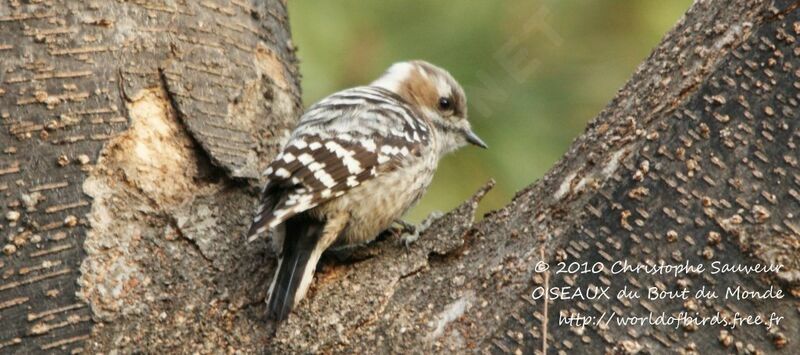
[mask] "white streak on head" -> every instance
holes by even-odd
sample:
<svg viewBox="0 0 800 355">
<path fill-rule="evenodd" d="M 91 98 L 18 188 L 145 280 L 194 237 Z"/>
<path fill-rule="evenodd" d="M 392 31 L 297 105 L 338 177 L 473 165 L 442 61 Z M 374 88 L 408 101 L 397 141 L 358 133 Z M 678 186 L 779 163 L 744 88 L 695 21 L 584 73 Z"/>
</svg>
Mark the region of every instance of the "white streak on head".
<svg viewBox="0 0 800 355">
<path fill-rule="evenodd" d="M 436 80 L 433 80 L 436 85 L 437 89 L 437 93 L 438 92 L 440 97 L 449 97 L 451 96 L 452 88 L 447 82 L 447 81 L 440 79 Z"/>
<path fill-rule="evenodd" d="M 412 72 L 416 69 L 414 65 L 408 62 L 399 62 L 394 64 L 379 78 L 371 83 L 370 85 L 384 88 L 395 93 L 399 91 L 400 84 L 409 78 Z"/>
</svg>

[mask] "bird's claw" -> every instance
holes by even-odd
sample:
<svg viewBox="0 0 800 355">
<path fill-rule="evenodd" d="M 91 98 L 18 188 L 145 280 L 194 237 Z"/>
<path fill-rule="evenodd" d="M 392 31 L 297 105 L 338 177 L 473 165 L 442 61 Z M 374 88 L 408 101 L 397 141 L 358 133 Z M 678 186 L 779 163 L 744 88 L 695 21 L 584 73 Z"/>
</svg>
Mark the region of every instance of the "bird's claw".
<svg viewBox="0 0 800 355">
<path fill-rule="evenodd" d="M 419 233 L 420 232 L 415 229 L 413 233 L 408 234 L 404 234 L 401 238 L 401 240 L 403 243 L 406 249 L 410 249 L 411 244 L 418 240 L 420 235 Z"/>
<path fill-rule="evenodd" d="M 401 231 L 404 233 L 415 233 L 416 229 L 417 229 L 416 226 L 408 222 L 398 219 L 399 220 L 395 220 L 395 223 L 401 226 Z"/>
<path fill-rule="evenodd" d="M 406 249 L 409 249 L 411 244 L 419 239 L 420 233 L 418 228 L 412 224 L 402 220 L 396 220 L 395 222 L 402 228 L 399 228 L 400 238 L 402 242 Z"/>
</svg>

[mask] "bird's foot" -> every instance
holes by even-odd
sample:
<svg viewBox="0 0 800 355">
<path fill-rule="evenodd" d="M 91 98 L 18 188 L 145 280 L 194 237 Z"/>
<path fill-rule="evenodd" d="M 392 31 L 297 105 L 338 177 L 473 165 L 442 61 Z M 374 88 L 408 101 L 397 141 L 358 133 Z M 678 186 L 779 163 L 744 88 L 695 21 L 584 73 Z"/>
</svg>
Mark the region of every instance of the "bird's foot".
<svg viewBox="0 0 800 355">
<path fill-rule="evenodd" d="M 394 222 L 399 225 L 398 232 L 400 232 L 400 239 L 406 249 L 409 249 L 411 244 L 418 240 L 420 235 L 420 230 L 414 225 L 405 221 L 399 219 Z"/>
<path fill-rule="evenodd" d="M 404 234 L 401 238 L 401 240 L 406 249 L 410 249 L 411 244 L 412 244 L 418 240 L 420 235 L 418 230 L 415 229 L 414 233 L 406 234 Z"/>
<path fill-rule="evenodd" d="M 416 226 L 408 222 L 398 219 L 393 222 L 397 224 L 402 228 L 398 228 L 400 232 L 405 234 L 406 233 L 412 234 L 416 232 L 417 228 Z"/>
</svg>

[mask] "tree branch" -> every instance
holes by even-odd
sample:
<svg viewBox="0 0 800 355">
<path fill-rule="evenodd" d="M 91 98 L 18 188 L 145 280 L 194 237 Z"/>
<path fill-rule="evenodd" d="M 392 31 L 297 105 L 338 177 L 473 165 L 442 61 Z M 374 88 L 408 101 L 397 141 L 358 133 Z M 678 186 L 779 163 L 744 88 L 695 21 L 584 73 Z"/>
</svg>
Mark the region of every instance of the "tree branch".
<svg viewBox="0 0 800 355">
<path fill-rule="evenodd" d="M 324 262 L 308 297 L 281 327 L 272 330 L 264 318 L 264 297 L 275 261 L 263 240 L 247 244 L 243 235 L 255 203 L 258 183 L 253 179 L 275 152 L 300 112 L 298 74 L 287 25 L 285 3 L 271 0 L 257 6 L 238 0 L 224 6 L 211 2 L 158 6 L 147 3 L 110 3 L 103 7 L 77 2 L 15 7 L 1 3 L 0 51 L 8 51 L 8 69 L 0 74 L 0 143 L 0 206 L 4 207 L 1 234 L 9 241 L 0 260 L 0 322 L 0 351 L 181 352 L 416 352 L 497 352 L 663 353 L 672 348 L 688 353 L 798 351 L 800 282 L 800 170 L 797 159 L 800 64 L 798 1 L 697 1 L 557 164 L 542 179 L 519 193 L 509 205 L 474 223 L 475 207 L 492 182 L 455 210 L 431 222 L 419 240 L 407 249 L 393 236 L 356 251 L 348 263 Z M 736 315 L 784 316 L 777 326 L 635 326 L 595 323 L 579 326 L 562 324 L 571 315 L 599 317 L 662 314 Z M 613 297 L 621 290 L 725 289 L 740 286 L 747 290 L 780 289 L 787 297 L 770 300 L 655 300 Z M 760 274 L 614 274 L 609 266 L 623 260 L 636 264 L 782 264 L 781 271 Z M 531 294 L 542 287 L 608 287 L 611 298 L 548 302 Z M 605 266 L 601 271 L 578 274 L 557 272 L 558 262 Z M 63 22 L 67 40 L 52 38 L 48 18 Z"/>
</svg>

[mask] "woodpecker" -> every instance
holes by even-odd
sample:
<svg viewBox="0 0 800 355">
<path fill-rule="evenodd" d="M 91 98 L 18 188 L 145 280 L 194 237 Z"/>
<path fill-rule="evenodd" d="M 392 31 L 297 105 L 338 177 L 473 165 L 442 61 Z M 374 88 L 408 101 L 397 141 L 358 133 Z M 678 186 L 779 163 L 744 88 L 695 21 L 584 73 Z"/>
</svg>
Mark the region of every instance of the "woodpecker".
<svg viewBox="0 0 800 355">
<path fill-rule="evenodd" d="M 270 286 L 267 301 L 269 318 L 279 322 L 285 319 L 294 307 L 305 297 L 321 254 L 328 248 L 361 244 L 372 240 L 402 217 L 423 195 L 431 181 L 440 159 L 447 154 L 469 143 L 484 148 L 488 147 L 472 130 L 467 118 L 466 98 L 463 89 L 447 71 L 424 61 L 417 60 L 394 63 L 384 74 L 367 86 L 354 87 L 333 94 L 312 105 L 304 114 L 281 151 L 263 172 L 268 181 L 262 191 L 261 202 L 248 233 L 248 241 L 268 232 L 279 257 L 275 275 Z"/>
</svg>

